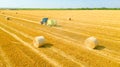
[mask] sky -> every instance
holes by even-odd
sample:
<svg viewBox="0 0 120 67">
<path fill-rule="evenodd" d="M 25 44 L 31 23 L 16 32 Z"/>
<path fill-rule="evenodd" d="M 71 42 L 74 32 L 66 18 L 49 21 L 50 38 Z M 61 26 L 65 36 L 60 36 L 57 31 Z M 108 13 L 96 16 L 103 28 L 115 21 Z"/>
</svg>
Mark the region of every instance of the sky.
<svg viewBox="0 0 120 67">
<path fill-rule="evenodd" d="M 120 8 L 120 0 L 0 0 L 0 8 L 87 8 L 85 7 L 92 8 L 98 8 L 102 7 L 113 8 Z"/>
</svg>

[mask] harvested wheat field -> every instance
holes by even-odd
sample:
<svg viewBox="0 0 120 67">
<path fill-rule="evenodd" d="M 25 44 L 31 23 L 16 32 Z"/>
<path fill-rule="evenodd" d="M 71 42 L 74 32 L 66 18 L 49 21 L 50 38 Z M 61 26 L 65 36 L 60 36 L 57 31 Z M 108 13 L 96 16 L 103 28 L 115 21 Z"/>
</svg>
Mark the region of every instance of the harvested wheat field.
<svg viewBox="0 0 120 67">
<path fill-rule="evenodd" d="M 0 13 L 0 67 L 120 67 L 120 11 L 118 10 L 1 10 Z M 57 26 L 52 27 L 45 25 L 41 25 L 40 22 L 42 18 L 44 18 L 44 17 L 48 17 L 48 18 L 57 20 Z M 46 41 L 46 43 L 42 46 L 38 48 L 34 47 L 33 42 L 33 41 L 36 36 L 44 36 Z M 95 44 L 95 45 L 92 45 L 92 48 L 86 48 L 89 46 L 86 46 L 84 42 L 88 37 L 95 37 L 94 39 L 91 43 Z M 6 20 L 6 16 L 8 18 L 9 16 L 9 20 Z M 97 46 L 96 47 L 96 42 L 98 40 Z"/>
</svg>

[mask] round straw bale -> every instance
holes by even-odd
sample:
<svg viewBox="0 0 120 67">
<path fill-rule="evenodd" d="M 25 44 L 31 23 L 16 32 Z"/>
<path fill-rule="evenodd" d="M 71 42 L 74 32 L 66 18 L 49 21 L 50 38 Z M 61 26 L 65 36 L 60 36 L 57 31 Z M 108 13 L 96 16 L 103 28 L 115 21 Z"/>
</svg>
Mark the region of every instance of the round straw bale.
<svg viewBox="0 0 120 67">
<path fill-rule="evenodd" d="M 10 17 L 5 17 L 6 20 L 10 20 Z"/>
<path fill-rule="evenodd" d="M 86 47 L 92 49 L 94 49 L 97 45 L 98 47 L 98 40 L 94 37 L 90 37 L 86 39 L 85 42 L 84 42 Z"/>
<path fill-rule="evenodd" d="M 18 12 L 15 13 L 18 14 Z"/>
<path fill-rule="evenodd" d="M 69 22 L 70 21 L 73 19 L 69 18 Z"/>
<path fill-rule="evenodd" d="M 35 38 L 33 42 L 34 46 L 38 48 L 44 45 L 45 41 L 45 40 L 44 36 L 39 36 L 35 37 Z"/>
</svg>

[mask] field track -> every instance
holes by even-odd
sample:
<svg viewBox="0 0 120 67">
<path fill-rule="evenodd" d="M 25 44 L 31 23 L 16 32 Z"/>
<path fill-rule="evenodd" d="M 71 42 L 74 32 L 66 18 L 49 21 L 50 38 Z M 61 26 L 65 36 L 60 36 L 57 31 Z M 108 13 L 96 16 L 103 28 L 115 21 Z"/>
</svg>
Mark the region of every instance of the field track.
<svg viewBox="0 0 120 67">
<path fill-rule="evenodd" d="M 119 19 L 120 12 L 118 11 L 95 11 L 91 12 L 89 10 L 87 14 L 86 11 L 77 11 L 74 13 L 75 11 L 71 11 L 67 13 L 67 11 L 51 11 L 52 13 L 48 12 L 50 11 L 45 11 L 47 13 L 44 13 L 44 11 L 3 11 L 6 14 L 0 14 L 0 36 L 1 34 L 0 38 L 1 41 L 0 46 L 0 53 L 1 51 L 0 58 L 0 65 L 3 67 L 21 67 L 19 66 L 28 67 L 34 67 L 32 66 L 39 67 L 120 67 L 120 49 L 119 51 L 120 45 L 120 35 L 118 35 L 120 32 L 120 26 Z M 100 46 L 99 46 L 94 50 L 87 49 L 84 45 L 84 40 L 90 36 L 94 36 L 98 38 L 99 40 Z M 42 17 L 46 17 L 46 16 L 50 18 L 54 18 L 59 21 L 59 26 L 57 27 L 49 27 L 40 25 L 40 21 Z M 42 34 L 47 40 L 47 44 L 41 48 L 35 48 L 33 45 L 33 40 L 35 36 L 41 36 Z M 73 21 L 69 21 L 66 19 L 64 19 L 68 17 L 73 17 Z M 11 17 L 9 21 L 5 19 L 5 16 Z M 75 15 L 82 13 L 79 17 Z M 94 14 L 98 13 L 99 12 L 98 16 L 94 15 Z M 96 19 L 95 20 L 90 17 L 95 17 Z M 74 14 L 71 16 L 70 12 Z M 105 12 L 105 13 L 102 17 L 103 12 Z M 16 15 L 15 12 L 19 12 Z M 85 18 L 89 18 L 86 21 Z M 59 16 L 56 14 L 59 13 Z M 20 61 L 21 62 L 16 62 L 16 61 Z M 80 19 L 76 18 L 80 17 Z M 119 15 L 115 14 L 118 13 Z M 98 18 L 101 17 L 103 18 Z M 107 21 L 109 22 L 104 22 Z"/>
</svg>

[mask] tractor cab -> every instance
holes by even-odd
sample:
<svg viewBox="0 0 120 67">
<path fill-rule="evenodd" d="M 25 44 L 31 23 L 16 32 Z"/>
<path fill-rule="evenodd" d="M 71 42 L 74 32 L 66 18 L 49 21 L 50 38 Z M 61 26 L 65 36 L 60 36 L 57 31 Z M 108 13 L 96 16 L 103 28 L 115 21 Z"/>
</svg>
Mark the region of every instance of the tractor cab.
<svg viewBox="0 0 120 67">
<path fill-rule="evenodd" d="M 48 19 L 49 18 L 43 18 L 41 22 L 42 26 L 44 23 L 46 26 Z"/>
</svg>

